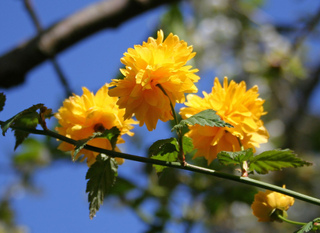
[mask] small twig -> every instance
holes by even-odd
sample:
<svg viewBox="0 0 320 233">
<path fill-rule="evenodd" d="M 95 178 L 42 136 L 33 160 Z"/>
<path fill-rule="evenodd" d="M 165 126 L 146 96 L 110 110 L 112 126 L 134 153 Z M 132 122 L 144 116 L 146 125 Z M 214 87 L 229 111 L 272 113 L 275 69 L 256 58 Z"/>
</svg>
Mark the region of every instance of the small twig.
<svg viewBox="0 0 320 233">
<path fill-rule="evenodd" d="M 111 157 L 117 157 L 139 162 L 153 164 L 175 168 L 199 173 L 221 178 L 238 182 L 258 187 L 269 190 L 275 191 L 295 198 L 300 200 L 320 206 L 320 199 L 319 199 L 296 192 L 289 189 L 282 188 L 282 187 L 266 183 L 258 180 L 252 179 L 248 177 L 242 177 L 220 172 L 214 170 L 193 165 L 186 163 L 186 161 L 183 167 L 180 162 L 168 162 L 129 154 L 108 150 L 88 145 L 85 145 L 84 148 L 92 151 L 105 154 Z M 12 129 L 17 130 L 23 131 L 34 134 L 41 135 L 49 136 L 71 144 L 76 145 L 79 143 L 77 141 L 54 132 L 49 130 L 39 130 L 30 128 L 22 127 L 11 126 Z M 0 125 L 4 125 L 4 122 L 0 120 Z"/>
<path fill-rule="evenodd" d="M 303 27 L 299 34 L 294 40 L 292 44 L 291 50 L 291 54 L 294 54 L 306 38 L 313 30 L 318 24 L 320 20 L 320 7 L 318 10 L 310 20 L 306 24 L 304 28 Z"/>
<path fill-rule="evenodd" d="M 180 128 L 178 128 L 177 131 L 179 146 L 179 160 L 181 161 L 181 165 L 185 166 L 185 157 L 183 149 L 183 136 L 182 129 Z M 169 100 L 172 113 L 176 125 L 179 124 L 174 107 L 169 96 L 164 89 L 160 84 L 155 85 L 160 88 L 160 90 L 165 94 L 163 95 L 167 96 Z"/>
<path fill-rule="evenodd" d="M 60 81 L 64 87 L 65 88 L 66 96 L 68 96 L 72 95 L 72 92 L 69 84 L 64 74 L 55 57 L 55 54 L 51 54 L 51 56 L 49 59 L 53 65 L 54 68 L 58 76 Z M 43 30 L 40 21 L 37 16 L 31 4 L 30 0 L 24 0 L 24 4 L 26 9 L 30 16 L 33 23 L 37 29 L 38 34 L 40 34 Z"/>
</svg>

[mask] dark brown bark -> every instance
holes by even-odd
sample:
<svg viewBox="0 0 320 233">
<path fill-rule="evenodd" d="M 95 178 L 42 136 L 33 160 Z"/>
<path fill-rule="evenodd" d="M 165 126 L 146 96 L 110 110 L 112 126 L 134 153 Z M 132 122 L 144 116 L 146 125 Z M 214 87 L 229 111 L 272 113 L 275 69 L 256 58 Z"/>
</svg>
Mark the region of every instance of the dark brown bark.
<svg viewBox="0 0 320 233">
<path fill-rule="evenodd" d="M 179 0 L 113 0 L 109 1 L 102 1 L 88 7 L 53 25 L 45 30 L 40 34 L 5 54 L 0 57 L 0 88 L 9 88 L 21 84 L 25 79 L 27 73 L 38 65 L 50 58 L 54 55 L 66 49 L 85 38 L 101 30 L 108 28 L 115 28 L 125 21 L 134 17 L 142 13 L 158 6 L 170 3 L 179 2 Z"/>
</svg>

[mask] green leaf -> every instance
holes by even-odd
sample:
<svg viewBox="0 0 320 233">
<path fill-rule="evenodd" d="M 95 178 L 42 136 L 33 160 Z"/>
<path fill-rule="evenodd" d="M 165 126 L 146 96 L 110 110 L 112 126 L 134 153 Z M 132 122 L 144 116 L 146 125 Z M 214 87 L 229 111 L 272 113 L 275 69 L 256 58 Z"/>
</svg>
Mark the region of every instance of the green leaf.
<svg viewBox="0 0 320 233">
<path fill-rule="evenodd" d="M 232 152 L 226 151 L 222 151 L 218 153 L 217 157 L 221 165 L 233 165 L 237 164 L 241 165 L 244 162 L 250 160 L 253 156 L 253 150 L 250 148 L 242 151 Z"/>
<path fill-rule="evenodd" d="M 102 135 L 102 133 L 100 132 L 95 132 L 94 134 L 89 137 L 84 139 L 78 140 L 76 143 L 74 151 L 72 160 L 75 161 L 76 159 L 77 154 L 81 151 L 80 150 L 84 148 L 87 143 L 95 138 L 96 138 Z"/>
<path fill-rule="evenodd" d="M 0 113 L 2 111 L 5 104 L 6 99 L 6 95 L 5 97 L 4 93 L 1 92 L 0 95 Z"/>
<path fill-rule="evenodd" d="M 88 194 L 89 208 L 90 213 L 89 216 L 91 220 L 94 217 L 102 204 L 105 197 L 109 192 L 112 187 L 115 183 L 117 174 L 117 170 L 118 166 L 114 158 L 111 158 L 103 154 L 99 154 L 96 159 L 96 161 L 88 170 L 86 175 L 86 179 L 88 179 L 86 190 Z"/>
<path fill-rule="evenodd" d="M 168 162 L 173 162 L 177 161 L 178 157 L 179 146 L 177 141 L 176 138 L 168 138 L 170 139 L 165 139 L 156 141 L 149 149 L 149 157 L 150 155 L 152 159 L 155 159 Z M 161 172 L 166 168 L 165 166 L 157 165 L 153 165 L 153 166 L 156 170 L 157 173 Z"/>
<path fill-rule="evenodd" d="M 181 120 L 179 124 L 175 125 L 172 129 L 172 131 L 185 126 L 189 125 L 193 125 L 198 124 L 202 126 L 221 127 L 233 127 L 231 124 L 227 123 L 219 118 L 221 117 L 216 114 L 216 111 L 209 109 L 208 109 L 191 116 L 191 117 L 184 120 Z"/>
<path fill-rule="evenodd" d="M 20 117 L 16 118 L 12 125 L 20 127 L 24 127 L 32 129 L 35 129 L 38 123 L 38 113 L 36 112 L 31 112 L 21 115 Z M 14 135 L 16 139 L 14 150 L 28 137 L 29 133 L 24 131 L 16 130 L 15 129 Z"/>
<path fill-rule="evenodd" d="M 0 225 L 6 225 L 13 226 L 15 221 L 15 212 L 12 208 L 10 204 L 11 204 L 9 200 L 6 200 L 9 198 L 3 198 L 0 202 L 0 217 L 2 224 Z"/>
<path fill-rule="evenodd" d="M 5 136 L 6 131 L 13 125 L 14 125 L 17 120 L 22 117 L 27 116 L 31 113 L 36 113 L 36 111 L 44 106 L 43 104 L 36 104 L 38 105 L 33 105 L 33 106 L 21 112 L 20 112 L 13 117 L 4 122 L 1 126 L 2 130 L 3 137 L 4 136 Z M 23 126 L 22 124 L 21 126 Z"/>
<path fill-rule="evenodd" d="M 50 162 L 50 158 L 48 154 L 49 153 L 47 147 L 41 142 L 37 140 L 32 138 L 28 138 L 23 143 L 21 152 L 20 152 L 13 157 L 13 161 L 15 166 L 20 167 L 24 167 L 22 166 L 28 167 L 28 169 L 38 166 L 42 166 L 47 164 Z"/>
<path fill-rule="evenodd" d="M 183 149 L 185 154 L 192 152 L 194 149 L 193 142 L 192 144 L 192 139 L 186 136 L 183 136 Z"/>
<path fill-rule="evenodd" d="M 184 38 L 184 41 L 187 37 L 185 25 L 185 24 L 183 15 L 181 11 L 181 7 L 177 4 L 170 4 L 170 6 L 166 13 L 161 17 L 161 27 L 164 32 L 171 32 L 176 35 L 179 35 L 180 38 Z"/>
<path fill-rule="evenodd" d="M 313 222 L 311 222 L 313 221 L 309 222 L 302 226 L 299 230 L 294 232 L 295 233 L 302 233 L 311 231 L 313 227 Z"/>
<path fill-rule="evenodd" d="M 296 167 L 309 166 L 313 164 L 308 162 L 307 162 L 296 156 L 291 150 L 287 149 L 283 150 L 278 149 L 276 150 L 266 151 L 258 155 L 253 157 L 250 161 L 249 166 L 249 171 L 255 171 L 259 174 L 266 174 L 270 171 L 275 171 L 280 170 L 283 168 Z"/>
<path fill-rule="evenodd" d="M 73 156 L 73 160 L 75 160 L 76 156 L 80 151 L 80 150 L 84 148 L 85 144 L 86 146 L 88 142 L 96 138 L 105 138 L 109 140 L 113 150 L 115 149 L 118 136 L 120 135 L 120 131 L 117 127 L 113 127 L 113 128 L 105 130 L 104 132 L 94 132 L 90 137 L 80 140 L 77 141 L 74 152 Z"/>
<path fill-rule="evenodd" d="M 168 153 L 161 155 L 152 156 L 152 157 L 150 158 L 155 159 L 168 162 L 176 162 L 178 158 L 178 152 L 171 152 L 173 153 Z M 159 173 L 163 171 L 166 167 L 167 166 L 155 165 L 154 163 L 153 167 L 155 168 L 157 173 Z"/>
<path fill-rule="evenodd" d="M 101 137 L 106 138 L 110 141 L 112 148 L 113 151 L 115 149 L 118 137 L 120 135 L 120 131 L 117 127 L 113 127 L 110 129 L 108 129 L 104 131 Z"/>
<path fill-rule="evenodd" d="M 158 154 L 163 155 L 167 153 L 169 153 L 174 152 L 180 150 L 178 149 L 179 147 L 178 142 L 176 138 L 168 138 L 170 139 L 165 139 L 159 140 L 153 143 L 149 149 L 149 153 L 148 151 L 149 156 L 158 155 Z"/>
<path fill-rule="evenodd" d="M 320 218 L 318 218 L 314 219 L 315 220 L 309 222 L 304 225 L 298 230 L 293 233 L 301 233 L 308 232 L 312 230 L 314 230 L 315 231 L 320 229 L 320 226 L 319 225 L 315 226 L 314 224 L 316 223 L 320 223 Z"/>
</svg>

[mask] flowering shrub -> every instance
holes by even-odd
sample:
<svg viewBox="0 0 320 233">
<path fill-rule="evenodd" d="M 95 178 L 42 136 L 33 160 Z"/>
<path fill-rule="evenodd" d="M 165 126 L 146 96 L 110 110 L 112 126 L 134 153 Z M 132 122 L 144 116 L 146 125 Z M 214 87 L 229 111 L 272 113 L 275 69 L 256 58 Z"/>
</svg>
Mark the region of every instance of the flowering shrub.
<svg viewBox="0 0 320 233">
<path fill-rule="evenodd" d="M 170 167 L 196 172 L 272 190 L 256 194 L 252 206 L 253 214 L 261 221 L 284 221 L 303 226 L 298 233 L 319 229 L 320 217 L 305 224 L 287 220 L 286 212 L 294 202 L 294 197 L 320 206 L 320 199 L 311 197 L 257 180 L 249 178 L 252 173 L 264 174 L 290 167 L 294 168 L 312 165 L 296 156 L 290 149 L 276 149 L 256 154 L 256 147 L 268 141 L 269 135 L 261 118 L 265 113 L 263 106 L 264 101 L 259 97 L 257 85 L 247 90 L 245 81 L 237 83 L 225 77 L 222 86 L 216 77 L 210 94 L 203 92 L 204 98 L 191 94 L 185 98 L 186 93 L 195 93 L 199 90 L 194 84 L 200 79 L 195 73 L 199 71 L 185 64 L 195 56 L 192 47 L 172 33 L 165 39 L 162 30 L 158 30 L 157 39 L 150 37 L 147 42 L 128 49 L 121 61 L 126 67 L 120 70 L 124 77 L 120 79 L 114 79 L 110 85 L 106 84 L 94 94 L 84 87 L 82 96 L 74 95 L 64 101 L 55 116 L 59 124 L 54 133 L 47 128 L 46 121 L 51 115 L 51 111 L 42 104 L 35 105 L 21 112 L 4 122 L 0 121 L 3 134 L 10 128 L 15 131 L 16 143 L 15 148 L 21 144 L 30 133 L 42 134 L 59 139 L 61 143 L 58 148 L 63 151 L 70 151 L 74 160 L 83 155 L 82 160 L 86 159 L 89 167 L 86 177 L 90 215 L 92 219 L 102 204 L 105 197 L 116 182 L 118 165 L 122 163 L 124 158 L 136 161 L 153 164 L 158 173 L 165 172 L 165 168 Z M 133 136 L 133 124 L 145 125 L 149 131 L 154 130 L 158 120 L 166 121 L 174 120 L 172 131 L 176 131 L 177 136 L 156 141 L 149 149 L 149 158 L 121 153 L 116 145 L 124 142 L 121 135 Z M 233 165 L 240 166 L 241 176 L 225 173 L 191 164 L 184 155 L 194 152 L 194 157 L 204 157 L 209 164 L 216 158 L 221 165 Z M 179 121 L 174 108 L 176 103 L 183 103 L 188 100 L 180 111 L 183 120 Z M 6 99 L 4 94 L 0 92 L 0 111 L 2 111 Z M 189 132 L 184 133 L 183 127 L 188 127 Z M 42 130 L 36 129 L 37 125 L 41 126 Z M 130 118 L 135 117 L 138 121 Z"/>
</svg>

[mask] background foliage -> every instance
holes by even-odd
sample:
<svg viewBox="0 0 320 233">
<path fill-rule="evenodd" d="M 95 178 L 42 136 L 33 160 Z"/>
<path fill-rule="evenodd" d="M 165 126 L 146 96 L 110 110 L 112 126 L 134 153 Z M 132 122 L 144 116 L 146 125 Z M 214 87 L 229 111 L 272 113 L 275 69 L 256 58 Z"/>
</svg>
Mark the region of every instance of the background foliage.
<svg viewBox="0 0 320 233">
<path fill-rule="evenodd" d="M 45 77 L 30 72 L 22 85 L 0 90 L 7 94 L 7 102 L 3 112 L 9 116 L 1 115 L 1 120 L 5 120 L 24 109 L 40 102 L 54 101 L 54 111 L 58 108 L 69 89 L 78 94 L 81 86 L 89 86 L 92 91 L 119 75 L 120 58 L 127 48 L 146 40 L 148 36 L 154 35 L 158 28 L 162 28 L 166 35 L 171 31 L 192 45 L 197 53 L 194 66 L 200 69 L 199 91 L 210 91 L 215 76 L 222 78 L 226 76 L 237 81 L 245 80 L 249 87 L 255 84 L 259 85 L 261 98 L 266 99 L 265 107 L 268 114 L 263 118 L 271 137 L 270 143 L 264 146 L 260 151 L 277 148 L 289 148 L 305 160 L 315 162 L 314 166 L 296 169 L 290 169 L 255 177 L 281 186 L 285 183 L 288 188 L 316 197 L 320 197 L 319 180 L 320 125 L 319 98 L 319 36 L 320 4 L 309 1 L 303 3 L 296 1 L 289 1 L 278 7 L 279 1 L 245 0 L 204 0 L 200 3 L 196 0 L 191 0 L 165 5 L 140 17 L 146 17 L 149 13 L 154 15 L 147 31 L 141 34 L 137 33 L 125 42 L 116 37 L 112 37 L 112 44 L 105 48 L 105 41 L 112 33 L 119 35 L 117 31 L 107 30 L 93 35 L 87 49 L 78 50 L 71 56 L 71 51 L 79 46 L 71 47 L 70 51 L 49 60 L 65 70 L 67 84 L 62 85 L 49 96 L 45 90 L 51 88 Z M 128 161 L 119 167 L 117 181 L 97 216 L 88 226 L 96 225 L 102 230 L 111 224 L 113 232 L 123 232 L 127 219 L 115 210 L 120 206 L 132 213 L 136 227 L 131 227 L 132 232 L 255 232 L 258 226 L 260 232 L 291 232 L 296 229 L 284 224 L 274 223 L 259 223 L 251 213 L 250 205 L 258 189 L 244 185 L 173 169 L 165 169 L 159 177 L 151 166 Z M 48 214 L 52 210 L 37 208 L 38 214 L 49 216 L 49 225 L 43 226 L 42 230 L 51 225 L 63 223 L 55 221 L 55 216 L 74 213 L 75 217 L 89 221 L 88 212 L 75 213 L 69 201 L 77 196 L 84 197 L 86 164 L 71 163 L 71 157 L 56 150 L 57 141 L 41 137 L 31 137 L 13 153 L 14 144 L 9 148 L 5 147 L 6 140 L 14 140 L 7 136 L 2 139 L 2 155 L 0 161 L 1 186 L 0 199 L 0 232 L 27 232 L 31 223 L 21 220 L 20 216 L 23 211 L 19 206 L 18 196 L 22 194 L 34 196 L 33 204 L 42 198 L 48 198 L 57 208 L 55 212 Z M 148 132 L 143 128 L 135 130 L 136 135 L 123 147 L 123 151 L 143 156 L 149 155 L 147 150 L 154 141 L 164 138 L 170 138 L 171 124 L 158 124 L 157 130 L 145 138 Z M 59 169 L 73 171 L 79 176 L 62 178 L 57 185 L 55 178 L 47 179 L 44 183 L 50 182 L 66 198 L 64 203 L 57 197 L 53 197 L 39 185 L 39 177 L 47 170 L 51 172 Z M 318 207 L 297 201 L 289 211 L 290 218 L 300 221 L 309 221 L 320 214 Z M 42 3 L 35 1 L 35 8 L 43 9 L 38 12 L 45 29 L 52 24 L 46 16 Z M 264 10 L 271 4 L 274 8 L 272 12 L 276 14 L 283 11 L 283 18 L 274 18 Z M 209 167 L 218 170 L 231 172 L 233 167 L 226 167 L 214 162 Z M 85 65 L 92 66 L 88 73 L 82 74 L 75 71 Z M 119 46 L 116 56 L 108 56 L 108 48 Z M 64 189 L 66 185 L 71 187 L 81 182 L 82 187 L 74 191 Z M 205 159 L 198 158 L 192 162 L 198 165 L 207 166 Z M 82 222 L 69 225 L 69 230 L 81 229 Z M 36 77 L 39 84 L 33 89 L 27 83 Z M 134 20 L 140 23 L 146 18 L 128 19 L 127 25 L 131 21 L 134 29 Z M 86 211 L 87 201 L 83 198 L 72 204 L 77 205 L 82 201 Z M 23 40 L 38 33 L 34 29 L 33 34 L 24 35 L 18 40 Z M 80 60 L 88 56 L 93 63 L 85 64 Z M 24 96 L 32 95 L 35 102 L 26 102 Z M 15 112 L 5 113 L 11 104 L 15 106 Z M 49 69 L 50 78 L 54 79 L 56 69 Z M 103 64 L 112 63 L 112 70 L 106 70 Z M 17 102 L 10 102 L 10 95 L 19 97 Z M 10 48 L 2 48 L 2 59 Z M 98 217 L 104 212 L 109 213 L 106 219 Z M 20 13 L 24 11 L 26 21 L 28 16 L 27 9 L 22 9 Z M 1 27 L 10 27 L 9 19 Z M 118 29 L 128 33 L 124 25 Z M 50 122 L 49 129 L 54 127 L 55 122 Z M 191 160 L 193 154 L 188 154 L 186 159 Z M 23 89 L 29 88 L 29 92 L 19 92 Z M 112 225 L 113 220 L 118 219 L 119 223 Z M 34 232 L 42 225 L 38 227 L 29 228 Z M 80 7 L 75 4 L 73 11 Z M 7 78 L 1 74 L 0 80 Z M 28 206 L 30 212 L 34 206 Z M 73 12 L 66 12 L 64 17 Z M 98 48 L 92 45 L 98 43 Z"/>
</svg>

